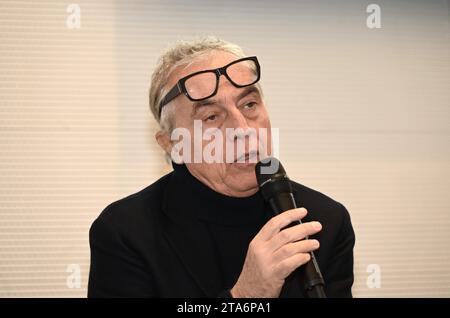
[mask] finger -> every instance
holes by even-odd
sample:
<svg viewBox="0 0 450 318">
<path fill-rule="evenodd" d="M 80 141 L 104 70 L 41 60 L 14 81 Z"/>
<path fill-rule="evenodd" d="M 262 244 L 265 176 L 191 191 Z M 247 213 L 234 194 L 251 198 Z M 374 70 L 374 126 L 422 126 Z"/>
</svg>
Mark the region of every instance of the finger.
<svg viewBox="0 0 450 318">
<path fill-rule="evenodd" d="M 296 254 L 301 253 L 308 253 L 315 250 L 319 248 L 320 245 L 318 240 L 313 239 L 309 240 L 302 240 L 297 242 L 289 243 L 281 247 L 273 253 L 273 259 L 274 263 L 278 263 Z"/>
<path fill-rule="evenodd" d="M 297 241 L 301 240 L 310 235 L 316 234 L 318 232 L 323 228 L 319 222 L 313 221 L 314 222 L 309 222 L 290 227 L 283 230 L 277 234 L 268 242 L 270 250 L 274 251 L 278 249 L 282 246 L 288 243 Z"/>
<path fill-rule="evenodd" d="M 307 210 L 304 208 L 295 208 L 297 209 L 292 209 L 284 212 L 276 216 L 271 219 L 263 226 L 258 235 L 262 240 L 268 240 L 272 238 L 275 234 L 279 233 L 281 229 L 293 222 L 300 220 L 307 214 Z"/>
<path fill-rule="evenodd" d="M 276 265 L 275 264 L 274 270 L 275 274 L 282 279 L 286 278 L 289 275 L 296 269 L 301 266 L 307 263 L 311 258 L 311 257 L 309 253 L 298 253 L 282 261 Z"/>
</svg>

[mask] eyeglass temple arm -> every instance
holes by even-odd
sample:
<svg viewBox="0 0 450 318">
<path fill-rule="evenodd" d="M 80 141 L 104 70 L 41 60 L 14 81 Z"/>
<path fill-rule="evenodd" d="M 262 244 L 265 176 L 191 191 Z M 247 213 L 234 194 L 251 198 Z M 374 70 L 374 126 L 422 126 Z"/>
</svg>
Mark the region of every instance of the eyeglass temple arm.
<svg viewBox="0 0 450 318">
<path fill-rule="evenodd" d="M 161 115 L 161 112 L 162 108 L 166 105 L 176 97 L 182 93 L 182 92 L 179 81 L 167 94 L 163 99 L 160 104 L 160 108 L 159 112 Z"/>
</svg>

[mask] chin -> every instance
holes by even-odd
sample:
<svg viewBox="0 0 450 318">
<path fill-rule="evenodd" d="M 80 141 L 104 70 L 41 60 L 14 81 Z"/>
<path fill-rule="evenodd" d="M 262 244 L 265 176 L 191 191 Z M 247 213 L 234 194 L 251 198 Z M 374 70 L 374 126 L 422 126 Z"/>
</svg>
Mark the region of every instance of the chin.
<svg viewBox="0 0 450 318">
<path fill-rule="evenodd" d="M 229 181 L 231 181 L 233 185 L 233 188 L 240 192 L 254 192 L 256 191 L 258 187 L 254 170 L 254 166 L 253 165 L 252 169 L 246 169 L 246 171 L 242 171 L 235 173 L 231 178 L 233 179 Z"/>
</svg>

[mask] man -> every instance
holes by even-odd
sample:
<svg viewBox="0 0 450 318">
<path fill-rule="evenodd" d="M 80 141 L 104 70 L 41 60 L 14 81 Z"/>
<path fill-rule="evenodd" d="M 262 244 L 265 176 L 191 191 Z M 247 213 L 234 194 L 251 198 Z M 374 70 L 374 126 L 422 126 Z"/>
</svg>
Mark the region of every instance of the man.
<svg viewBox="0 0 450 318">
<path fill-rule="evenodd" d="M 150 109 L 162 128 L 156 135 L 157 142 L 172 159 L 174 170 L 143 190 L 109 205 L 94 222 L 90 230 L 91 262 L 88 293 L 90 297 L 305 297 L 301 267 L 310 260 L 309 252 L 314 251 L 325 281 L 325 291 L 328 297 L 351 297 L 351 287 L 353 283 L 353 258 L 354 234 L 348 213 L 343 205 L 320 193 L 292 181 L 293 192 L 299 208 L 287 211 L 275 216 L 260 194 L 255 175 L 255 162 L 271 152 L 270 123 L 259 83 L 260 67 L 257 57 L 247 57 L 237 45 L 215 38 L 209 38 L 178 44 L 164 54 L 153 75 L 150 91 Z M 208 131 L 218 139 L 223 138 L 214 151 L 208 152 L 210 138 L 200 140 L 200 147 L 194 147 L 199 138 L 195 131 L 199 124 L 203 133 Z M 209 154 L 217 160 L 192 160 L 194 156 Z M 180 147 L 180 138 L 174 138 L 180 130 L 188 134 L 182 137 L 185 147 Z M 233 153 L 241 141 L 247 141 L 244 151 Z M 258 140 L 258 148 L 250 145 L 250 135 Z M 303 224 L 292 226 L 292 222 L 303 219 Z M 259 132 L 255 134 L 245 134 L 250 130 Z M 268 138 L 263 138 L 264 128 Z"/>
</svg>

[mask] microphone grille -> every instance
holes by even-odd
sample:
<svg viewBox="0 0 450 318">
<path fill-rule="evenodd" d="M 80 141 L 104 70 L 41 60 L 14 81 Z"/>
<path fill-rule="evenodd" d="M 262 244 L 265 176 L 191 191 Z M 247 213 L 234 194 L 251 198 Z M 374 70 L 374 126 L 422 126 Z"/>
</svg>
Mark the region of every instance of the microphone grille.
<svg viewBox="0 0 450 318">
<path fill-rule="evenodd" d="M 273 157 L 269 157 L 264 159 L 257 163 L 255 167 L 255 171 L 257 182 L 261 190 L 263 196 L 266 201 L 270 200 L 271 198 L 279 193 L 287 192 L 292 193 L 292 187 L 289 179 L 284 168 L 279 160 Z"/>
</svg>

